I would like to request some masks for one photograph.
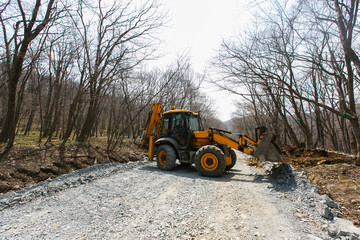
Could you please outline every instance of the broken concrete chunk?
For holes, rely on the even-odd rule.
[[[328,232],[330,236],[340,236],[347,237],[351,239],[360,239],[360,229],[354,226],[352,222],[351,221],[335,217],[333,222],[330,225],[329,223]]]
[[[320,215],[326,219],[331,220],[333,219],[333,214],[330,209],[324,202],[320,201],[321,202],[316,202],[315,204],[317,212],[319,212]]]
[[[339,205],[331,199],[328,195],[325,194],[321,196],[322,199],[327,206],[331,208],[337,208],[338,210],[339,206]]]

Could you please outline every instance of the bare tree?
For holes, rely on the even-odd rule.
[[[359,154],[359,122],[356,110],[356,93],[359,93],[359,76],[354,75],[354,67],[358,74],[358,56],[352,45],[357,36],[354,32],[359,30],[356,24],[359,1],[353,0],[345,1],[335,1],[315,1],[299,1],[295,3],[290,1],[270,1],[272,8],[266,9],[258,20],[261,24],[256,26],[257,31],[248,31],[244,38],[224,42],[217,60],[224,77],[217,84],[224,89],[237,93],[254,105],[253,110],[257,116],[259,109],[266,109],[266,116],[279,116],[293,144],[296,144],[298,137],[304,136],[305,141],[309,147],[319,144],[326,147],[326,138],[330,140],[334,149],[338,149],[342,146],[348,146],[349,138],[354,137],[354,142],[358,142],[353,147]],[[270,97],[276,113],[272,115],[271,104],[265,100]],[[345,118],[351,125],[351,134],[347,132]],[[236,90],[244,86],[247,92]],[[303,134],[298,134],[300,129]]]
[[[336,15],[336,22],[340,35],[340,39],[343,50],[344,51],[346,68],[348,73],[347,81],[348,99],[348,105],[345,109],[346,113],[351,117],[348,117],[352,127],[352,131],[357,143],[358,163],[360,166],[360,129],[359,118],[356,112],[355,100],[354,81],[353,71],[351,62],[355,67],[358,77],[360,77],[360,60],[358,54],[354,50],[352,46],[353,37],[354,29],[357,24],[357,16],[359,9],[359,0],[343,1],[334,0],[334,4]]]
[[[358,81],[360,74],[360,64],[359,57],[353,47],[353,44],[357,37],[356,33],[359,29],[357,25],[359,0],[347,0],[341,1],[335,0],[333,1],[323,1],[319,4],[311,1],[307,3],[309,10],[316,19],[316,31],[321,33],[325,36],[327,49],[331,60],[321,57],[321,63],[327,63],[330,69],[326,72],[333,76],[335,81],[339,104],[333,113],[349,120],[355,144],[354,149],[358,154],[359,163],[360,165],[360,130],[359,119],[356,110],[356,96]],[[321,70],[325,72],[327,70],[324,66]],[[357,77],[354,73],[354,66],[356,71]],[[339,47],[341,45],[341,51]]]
[[[1,5],[0,14],[0,19],[2,34],[2,44],[4,47],[7,83],[7,110],[5,119],[1,129],[0,138],[0,142],[8,142],[5,152],[9,151],[13,144],[21,104],[22,100],[22,96],[28,76],[31,71],[31,61],[37,58],[38,54],[34,54],[32,58],[28,59],[28,51],[35,39],[40,35],[42,40],[37,41],[38,46],[41,46],[45,38],[40,33],[46,34],[48,29],[51,25],[59,16],[59,12],[57,8],[56,0],[51,0],[44,4],[39,0],[35,1],[32,6],[30,3],[25,5],[19,0],[14,3],[10,0]],[[24,75],[23,70],[25,60],[27,65],[28,74]],[[18,87],[20,81],[23,81],[19,90]]]
[[[48,88],[44,111],[44,122],[42,128],[42,133],[43,137],[48,137],[48,141],[51,141],[52,136],[60,122],[61,111],[61,107],[64,102],[64,98],[60,96],[65,94],[63,93],[64,89],[65,83],[70,77],[72,72],[73,64],[74,53],[73,44],[68,42],[67,38],[65,38],[66,32],[59,38],[49,41],[49,47],[47,52],[48,66],[47,71],[49,75],[48,80],[47,88]]]
[[[165,108],[169,108],[170,104],[167,100],[172,98],[174,88],[181,85],[178,77],[181,76],[188,71],[188,63],[185,58],[179,57],[175,64],[168,66],[165,72],[158,70],[154,70],[150,72],[146,72],[142,71],[138,72],[129,72],[126,74],[122,74],[120,80],[113,85],[110,101],[110,113],[108,118],[109,122],[108,127],[108,150],[112,151],[122,140],[125,134],[132,136],[134,141],[142,132],[147,118],[147,114],[150,109],[153,102],[157,101],[163,104]],[[175,104],[183,100],[179,98]],[[189,82],[194,80],[190,79]]]
[[[79,136],[78,141],[82,142],[89,138],[98,115],[97,115],[102,98],[112,84],[121,73],[133,68],[150,56],[153,50],[152,45],[154,39],[152,35],[156,29],[163,25],[163,16],[158,10],[158,4],[154,1],[147,1],[138,6],[135,1],[130,0],[126,2],[109,2],[97,1],[94,6],[84,1],[80,1],[76,13],[73,17],[76,29],[80,35],[80,40],[84,46],[84,53],[83,57],[86,64],[87,78],[89,94],[87,113]]]

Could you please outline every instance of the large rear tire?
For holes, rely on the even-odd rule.
[[[162,170],[166,170],[167,171],[173,169],[175,166],[176,158],[176,154],[174,149],[172,146],[164,144],[165,145],[160,145],[158,148],[156,156],[157,163],[157,167]]]
[[[237,159],[237,157],[235,151],[233,149],[229,149],[231,158],[231,164],[226,166],[226,168],[224,169],[228,170],[232,169],[236,163]]]
[[[217,177],[223,174],[225,170],[226,165],[226,161],[225,156],[221,149],[215,146],[211,145],[206,145],[201,148],[196,152],[195,159],[195,165],[197,170],[201,175],[211,177]]]

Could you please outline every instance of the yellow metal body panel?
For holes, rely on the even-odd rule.
[[[239,149],[239,143],[232,139],[224,135],[219,135],[221,134],[214,133],[213,136],[215,142],[221,144],[223,144],[231,148],[235,149]]]
[[[256,149],[256,147],[255,147],[258,143],[252,139],[246,136],[241,136],[238,141],[235,140],[225,135],[224,135],[217,131],[208,130],[206,131],[195,131],[193,132],[194,138],[193,142],[195,146],[196,147],[200,147],[206,145],[211,145],[218,144],[225,145],[231,148],[235,149],[240,150],[245,153],[251,155]],[[231,159],[230,157],[226,157],[227,162],[227,166],[231,164]],[[247,142],[254,146],[251,148],[247,146]]]
[[[211,130],[207,130],[209,131],[195,131],[193,132],[194,136],[194,143],[199,146],[215,144],[222,144],[235,149],[239,149],[239,143],[233,139],[224,135],[223,135],[218,132],[214,132]]]
[[[208,139],[210,132],[211,131],[194,131],[193,133],[195,138],[198,139]]]
[[[248,148],[244,148],[243,151],[245,153],[251,155],[254,151]]]
[[[193,145],[196,147],[200,147],[202,146],[214,144],[214,142],[210,142],[209,138],[210,130],[206,131],[194,131],[193,134],[194,138],[193,139]]]
[[[240,142],[245,141],[246,141],[253,145],[257,145],[260,141],[260,139],[257,141],[259,142],[257,142],[250,138],[246,136],[243,135],[239,138],[243,141]]]

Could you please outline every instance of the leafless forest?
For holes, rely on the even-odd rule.
[[[39,133],[39,141],[49,142],[54,138],[61,138],[64,144],[70,139],[83,142],[94,136],[108,136],[108,150],[115,148],[124,137],[138,137],[144,126],[149,108],[154,101],[162,102],[165,106],[174,105],[180,108],[187,108],[204,113],[204,117],[212,118],[213,113],[208,111],[209,105],[198,89],[204,77],[192,73],[187,57],[178,57],[163,70],[155,69],[148,70],[141,67],[142,62],[154,60],[157,44],[156,33],[163,25],[165,16],[159,9],[159,5],[154,1],[122,1],[117,3],[108,1],[51,1],[47,2],[39,1],[8,1],[1,5],[2,38],[1,43],[1,127],[0,142],[7,142],[7,151],[11,148],[16,134],[29,134],[33,131]]]
[[[199,89],[203,81],[211,81],[220,88],[239,95],[238,109],[234,116],[235,131],[251,135],[256,126],[265,125],[276,137],[280,145],[288,144],[313,148],[317,147],[358,154],[360,149],[359,102],[360,65],[359,54],[359,30],[358,15],[359,0],[325,0],[269,1],[267,8],[261,8],[246,32],[239,33],[231,39],[224,39],[217,56],[213,58],[214,76],[201,75],[193,71],[188,57],[179,57],[162,69],[143,67],[158,57],[156,50],[160,45],[157,34],[166,23],[166,14],[157,1],[119,1],[81,0],[73,1],[7,0],[0,4],[1,39],[0,44],[0,142],[8,144],[2,156],[11,149],[17,134],[37,134],[40,144],[60,138],[64,146],[69,139],[82,142],[97,136],[107,136],[108,151],[115,149],[125,137],[138,138],[143,129],[151,104],[156,100],[168,108],[172,105],[201,113],[204,127],[222,124],[215,117],[210,101]]]
[[[358,13],[359,1],[353,0],[335,1],[271,1],[268,8],[258,13],[257,20],[245,34],[223,41],[216,63],[224,78],[216,82],[219,86],[242,96],[247,101],[239,101],[235,121],[237,128],[247,130],[259,125],[265,125],[277,135],[279,143],[313,148],[318,147],[358,154],[360,147],[359,108],[359,80],[360,72],[359,49],[359,32]]]

